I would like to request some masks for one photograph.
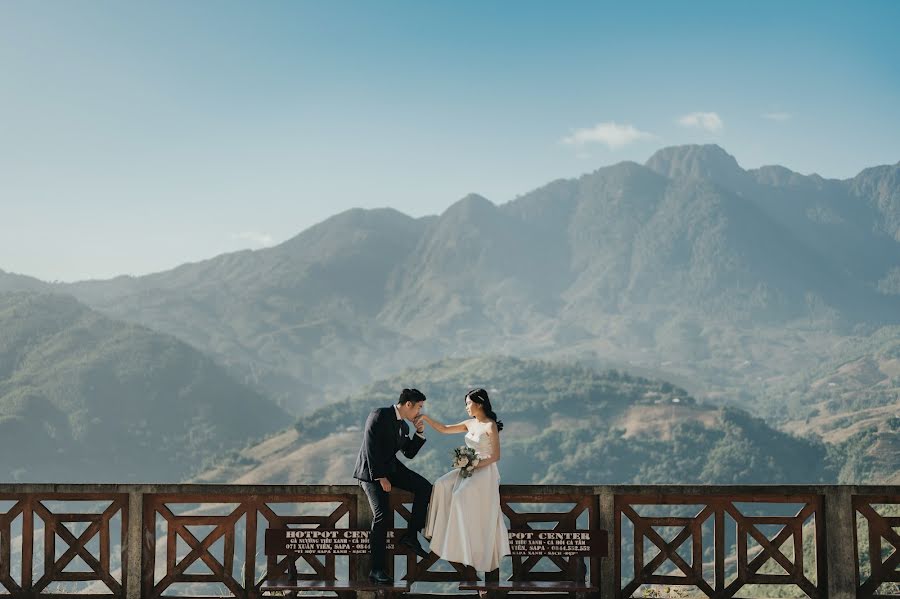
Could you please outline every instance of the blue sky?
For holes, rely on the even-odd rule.
[[[662,146],[690,143],[719,143],[746,168],[777,163],[802,173],[848,179],[864,167],[900,161],[900,2],[646,2],[640,3],[456,2],[24,2],[5,0],[0,9],[0,269],[52,280],[73,280],[158,271],[225,252],[278,243],[347,208],[390,206],[414,216],[439,213],[471,191],[500,204],[556,178],[574,176],[624,160],[644,161]]]

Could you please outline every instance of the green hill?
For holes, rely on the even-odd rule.
[[[179,482],[206,463],[281,426],[286,414],[260,394],[237,382],[209,358],[177,339],[104,317],[66,296],[26,293],[0,294],[0,480],[42,482]]]
[[[836,357],[809,371],[797,374],[771,390],[764,398],[763,408],[784,424],[783,429],[805,435],[814,434],[835,445],[848,460],[848,466],[840,473],[841,482],[860,481],[884,484],[900,482],[900,327],[884,327],[867,337],[842,344]]]
[[[426,411],[444,423],[464,420],[464,393],[470,388],[481,385],[489,390],[495,409],[503,421],[501,471],[504,483],[774,483],[825,482],[834,480],[836,468],[826,461],[826,446],[778,432],[743,411],[700,405],[687,392],[668,383],[641,378],[614,371],[600,372],[577,365],[499,357],[448,359],[377,382],[346,399],[325,405],[298,421],[293,431],[286,431],[233,456],[231,461],[197,478],[204,481],[323,483],[349,483],[364,421],[372,408],[394,403],[402,387],[417,387],[427,394]],[[429,429],[427,443],[412,465],[431,480],[448,470],[450,449],[462,443],[462,435],[440,435]]]

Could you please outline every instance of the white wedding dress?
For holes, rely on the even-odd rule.
[[[435,482],[429,506],[424,536],[430,539],[430,550],[443,559],[471,566],[480,572],[490,572],[498,568],[502,556],[510,555],[508,532],[500,509],[499,486],[499,472],[496,462],[474,470],[472,476],[463,479],[457,469],[444,475]],[[465,443],[483,457],[487,457],[491,450],[491,443],[487,432],[487,426],[477,422],[465,436]]]

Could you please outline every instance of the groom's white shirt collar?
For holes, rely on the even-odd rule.
[[[396,403],[393,406],[397,420],[399,421],[403,420],[403,419],[400,414]],[[423,439],[425,438],[423,434],[418,432],[414,433],[419,437]]]

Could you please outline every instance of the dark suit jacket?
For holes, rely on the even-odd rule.
[[[404,420],[397,420],[395,409],[392,406],[373,410],[366,421],[363,440],[358,456],[354,472],[354,478],[372,483],[377,479],[387,477],[401,466],[396,454],[399,450],[408,458],[413,458],[425,442],[425,438],[415,435],[410,439],[408,423]]]

